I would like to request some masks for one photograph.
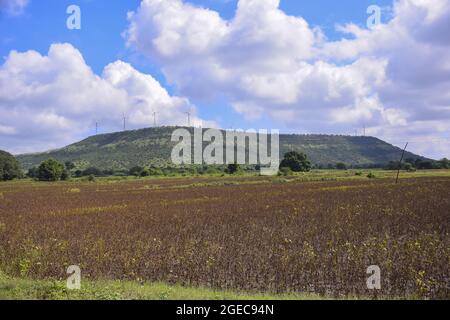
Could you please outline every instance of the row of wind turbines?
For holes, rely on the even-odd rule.
[[[124,112],[122,115],[123,127],[123,131],[126,131],[126,127],[128,118]],[[191,125],[191,117],[192,113],[189,111],[183,113],[186,115],[187,115],[187,124],[189,128]],[[153,113],[152,111],[153,119],[153,126],[156,127],[157,127],[157,118],[158,112],[154,111]],[[99,132],[99,122],[97,121],[95,121],[95,134],[97,135]]]

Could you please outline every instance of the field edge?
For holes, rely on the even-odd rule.
[[[99,280],[95,281],[87,280],[82,280],[81,290],[68,290],[65,281],[51,280],[37,280],[8,277],[0,273],[0,300],[220,300],[328,300],[333,298],[310,294],[300,294],[296,293],[288,294],[279,294],[240,292],[224,290],[217,290],[201,287],[188,287],[177,285],[170,285],[165,283],[159,282],[152,283],[148,282],[142,283],[135,281],[109,280]]]

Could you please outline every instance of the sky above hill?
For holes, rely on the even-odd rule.
[[[164,125],[188,125],[187,111],[191,114],[191,125],[227,128],[279,129],[283,132],[372,135],[399,146],[410,142],[409,151],[437,159],[450,156],[450,0],[345,0],[339,1],[253,0],[0,0],[0,148],[15,153],[42,151],[63,146],[94,134],[97,122],[99,132],[122,131],[124,115],[127,129]],[[68,9],[71,5],[79,6],[79,15]]]

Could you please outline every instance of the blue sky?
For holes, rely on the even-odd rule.
[[[69,44],[83,56],[86,65],[100,78],[106,66],[119,60],[131,65],[133,76],[151,75],[174,100],[170,102],[174,112],[182,113],[193,107],[197,120],[227,128],[277,128],[285,132],[350,134],[362,134],[362,127],[366,125],[368,133],[400,145],[406,140],[417,141],[414,151],[430,156],[439,157],[446,155],[450,148],[441,144],[449,135],[448,127],[436,116],[426,119],[427,110],[444,110],[444,120],[448,113],[448,100],[411,104],[412,94],[392,94],[399,88],[412,88],[406,77],[407,71],[401,61],[411,58],[402,56],[401,41],[407,46],[416,46],[418,52],[427,45],[413,33],[393,39],[388,35],[400,30],[411,30],[421,28],[420,14],[428,14],[433,20],[427,33],[437,34],[446,17],[434,14],[435,7],[448,5],[448,0],[420,3],[416,0],[400,0],[396,10],[394,1],[382,0],[303,1],[293,0],[261,0],[256,4],[250,0],[241,0],[241,23],[232,22],[238,11],[238,0],[170,0],[159,6],[153,4],[138,11],[141,0],[120,1],[116,0],[29,0],[20,12],[10,13],[4,7],[0,14],[0,53],[5,64],[12,49],[24,54],[32,50],[45,57],[53,44]],[[35,142],[25,143],[23,129],[7,122],[4,117],[0,121],[0,143],[14,152],[36,151]],[[59,141],[52,134],[44,135],[38,140],[46,148],[58,147],[93,133],[91,123],[84,127],[77,125],[77,134],[65,133]],[[197,20],[205,24],[205,31],[216,23],[229,35],[216,44],[212,39],[222,36],[214,30],[201,32],[203,39],[208,38],[208,48],[184,47],[199,31],[188,22]],[[43,110],[44,115],[58,120],[64,128],[72,130],[71,123],[87,120],[87,115],[75,117],[79,112],[61,112],[59,105]],[[370,31],[366,28],[367,8],[374,4],[382,8],[382,29]],[[81,8],[81,30],[66,29],[66,8],[73,3]],[[211,74],[211,68],[220,67],[222,72],[237,73],[236,64],[242,63],[246,68],[254,62],[259,64],[243,73],[229,78],[226,83]],[[115,123],[105,115],[103,131],[120,130],[120,116]],[[448,77],[448,72],[437,66],[435,75],[424,69],[427,78],[436,79]],[[127,108],[123,107],[124,112],[130,112],[130,126],[134,128],[145,126]],[[171,118],[178,118],[158,107],[154,107],[161,115],[161,122],[169,123]],[[32,99],[28,97],[13,101],[16,112]],[[183,16],[188,18],[180,28],[171,29],[170,20],[177,21]],[[165,22],[146,21],[148,16],[167,15]],[[153,46],[152,38],[168,39],[167,45]],[[337,26],[354,24],[355,28],[344,34]],[[168,2],[178,5],[176,12],[165,10]],[[421,62],[437,60],[430,54],[425,52]],[[369,69],[382,71],[372,77],[362,73]],[[258,28],[263,29],[268,39],[259,39]],[[440,83],[423,92],[424,96],[440,87]],[[424,141],[440,140],[435,147],[428,146]],[[267,92],[266,84],[274,81],[273,92]],[[246,52],[241,59],[229,58],[237,56],[244,47]],[[367,46],[367,41],[375,42],[384,39],[380,45]],[[287,87],[277,87],[278,81],[288,81]],[[136,26],[134,38],[128,32],[132,25]],[[126,14],[131,11],[137,12],[129,21]],[[299,72],[289,73],[283,63],[290,67]],[[178,44],[166,36],[176,34]],[[289,34],[298,32],[300,38],[289,38]],[[118,89],[133,92],[135,88],[121,87]],[[253,17],[260,25],[255,29],[252,24]],[[94,115],[101,122],[103,116],[98,112]],[[4,0],[4,3],[12,3],[24,0]],[[116,66],[111,74],[118,74],[120,68]],[[309,92],[310,88],[317,88],[317,95]],[[40,96],[35,100],[41,104],[45,97]],[[162,52],[162,47],[171,49],[170,53]],[[129,94],[134,101],[142,97]],[[143,113],[149,118],[151,113],[148,109]],[[396,131],[398,127],[403,127],[402,135]],[[42,84],[40,78],[31,82]],[[277,43],[277,37],[283,38],[282,43]],[[301,21],[307,21],[307,27],[301,25]],[[447,39],[438,39],[443,42],[447,47]],[[246,7],[257,8],[254,13]],[[362,82],[353,84],[354,78]],[[186,101],[183,106],[178,97]],[[8,112],[5,101],[4,114]],[[45,88],[53,85],[42,83]],[[263,11],[273,14],[265,16]],[[0,113],[2,101],[0,92]],[[317,29],[323,38],[318,37]]]
[[[99,75],[106,65],[118,59],[132,63],[136,69],[151,74],[159,81],[172,93],[176,93],[176,88],[171,87],[165,80],[158,66],[133,55],[133,51],[126,48],[122,33],[128,27],[127,12],[136,10],[141,0],[86,0],[82,1],[64,0],[41,0],[30,2],[26,12],[19,17],[2,14],[0,22],[0,37],[2,44],[0,51],[1,56],[7,56],[11,50],[23,51],[34,50],[46,54],[51,43],[70,43],[80,50],[89,66]],[[335,24],[353,22],[363,26],[366,22],[367,17],[366,10],[368,6],[374,3],[386,8],[393,2],[366,0],[357,1],[351,0],[336,1],[324,0],[310,1],[282,0],[280,8],[290,15],[302,16],[313,26],[320,26],[330,39],[339,39],[343,35],[335,30]],[[211,103],[222,106],[227,106],[227,98],[219,98],[212,101],[193,101],[199,109],[200,116],[212,119],[216,119],[225,127],[246,128],[250,125],[254,127],[270,127],[271,121],[267,119],[250,124],[232,110],[223,107],[218,111],[209,107]],[[217,11],[225,19],[232,19],[236,10],[237,0],[192,0],[187,2]],[[82,13],[82,30],[70,30],[66,28],[66,21],[69,15],[65,14],[67,7],[73,4],[79,5]],[[350,128],[347,133],[353,134],[354,129]],[[287,128],[282,128],[286,131],[297,131]],[[383,19],[389,18],[385,14]]]

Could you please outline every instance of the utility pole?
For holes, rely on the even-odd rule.
[[[126,131],[126,117],[124,112],[123,115],[123,131]]]
[[[96,122],[95,125],[95,130],[97,136],[98,133],[98,122]]]
[[[396,184],[398,183],[400,170],[401,170],[401,166],[404,156],[406,149],[409,143],[410,142],[407,142],[404,149],[403,150],[401,158],[398,166],[398,170],[396,180]]]

